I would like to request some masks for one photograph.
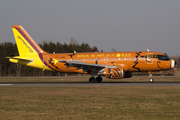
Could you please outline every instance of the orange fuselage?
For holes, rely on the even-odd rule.
[[[60,62],[55,62],[58,61],[75,61],[87,63],[105,65],[114,66],[123,67],[125,71],[135,72],[140,71],[159,71],[169,69],[171,68],[171,60],[160,60],[156,57],[152,57],[160,55],[164,56],[165,54],[154,52],[142,51],[144,52],[112,52],[92,53],[78,53],[74,55],[72,54],[74,53],[47,54],[49,53],[43,54],[44,63],[46,63],[47,67],[55,71],[63,72],[67,72],[71,73],[75,72],[78,73],[82,73],[82,70],[77,70],[74,67],[66,68],[67,66]]]

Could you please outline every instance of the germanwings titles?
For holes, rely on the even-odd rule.
[[[132,77],[132,72],[141,72],[145,71],[149,73],[150,77],[149,81],[152,82],[155,80],[151,76],[151,71],[159,71],[171,69],[176,66],[176,62],[172,59],[170,59],[166,54],[158,53],[160,52],[146,51],[123,52],[112,52],[90,53],[76,53],[75,51],[72,53],[63,53],[51,54],[46,52],[41,49],[38,45],[24,29],[21,25],[13,25],[12,28],[17,45],[19,56],[12,57],[8,57],[11,62],[38,68],[45,70],[50,70],[60,72],[72,73],[76,73],[91,74],[92,76],[89,80],[89,82],[102,82],[102,76],[104,76],[111,79],[115,79],[128,78]],[[98,76],[96,78],[93,76]]]

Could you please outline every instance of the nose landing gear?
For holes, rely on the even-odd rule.
[[[153,83],[155,81],[153,80],[155,79],[151,78],[150,77],[149,82]]]
[[[148,73],[150,78],[149,81],[151,83],[155,82],[153,81],[155,80],[151,77],[153,76],[150,70]]]

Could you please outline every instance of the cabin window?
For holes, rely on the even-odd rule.
[[[121,60],[121,58],[118,59]]]
[[[104,60],[103,58],[102,60]]]
[[[126,60],[126,58],[123,59]]]
[[[111,60],[111,58],[108,59]]]
[[[130,59],[131,61],[131,58]]]
[[[118,60],[118,58],[115,59]]]
[[[123,61],[123,58],[122,59]]]
[[[129,59],[128,57],[127,60]]]

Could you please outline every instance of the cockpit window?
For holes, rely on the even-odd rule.
[[[171,59],[167,56],[163,55],[157,55],[159,60],[169,60]]]

